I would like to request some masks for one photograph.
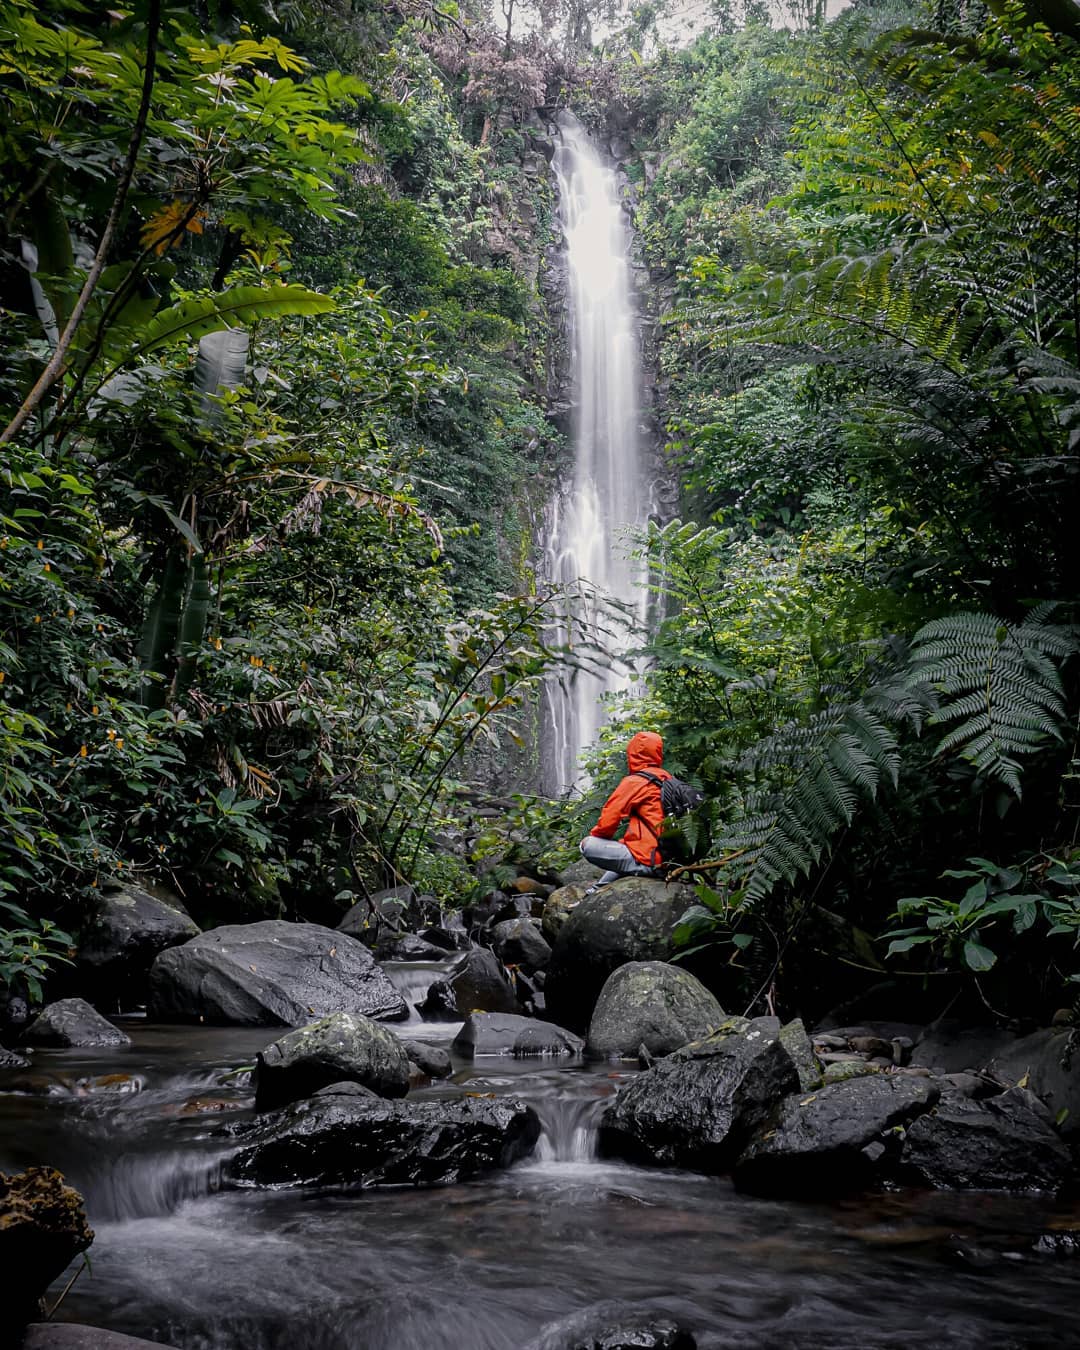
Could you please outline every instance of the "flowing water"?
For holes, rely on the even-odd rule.
[[[223,1123],[251,1113],[250,1082],[241,1070],[275,1034],[272,1030],[167,1028],[133,1022],[131,1050],[37,1052],[33,1068],[0,1081],[0,1168],[11,1171],[39,1161],[57,1166],[84,1192],[95,1236],[91,1270],[80,1275],[57,1315],[147,1337],[188,1350],[522,1350],[545,1325],[602,1300],[623,1299],[677,1316],[695,1330],[699,1347],[768,1350],[1055,1347],[1079,1346],[1080,1261],[1030,1255],[994,1256],[985,1270],[954,1269],[947,1261],[950,1235],[992,1247],[994,1234],[1011,1234],[1018,1253],[1048,1224],[1078,1219],[1030,1197],[931,1195],[881,1197],[834,1205],[784,1204],[739,1196],[727,1180],[630,1166],[595,1158],[595,1123],[619,1076],[608,1066],[494,1059],[458,1063],[455,1077],[418,1094],[517,1093],[538,1110],[544,1131],[533,1158],[489,1179],[434,1190],[237,1192],[217,1188],[218,1166],[233,1145],[219,1134]],[[424,1028],[447,1039],[456,1027]]]
[[[574,648],[582,663],[550,683],[545,700],[546,777],[551,790],[561,792],[578,782],[580,752],[594,741],[603,720],[603,695],[628,686],[631,670],[622,658],[646,615],[643,565],[629,556],[628,531],[647,520],[650,508],[643,470],[638,401],[641,373],[637,325],[628,265],[629,236],[616,173],[603,159],[576,118],[564,113],[554,163],[570,279],[573,392],[572,436],[574,459],[573,481],[552,503],[546,534],[547,569],[551,578],[578,592],[565,614],[555,639]]]

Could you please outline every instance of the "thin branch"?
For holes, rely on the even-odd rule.
[[[146,130],[156,69],[158,36],[161,18],[162,0],[149,0],[148,9],[146,59],[139,107],[120,179],[93,262],[53,355],[12,420],[0,433],[0,444],[8,443],[16,436],[63,373],[64,364],[76,332],[103,273],[110,248],[134,177],[139,153]]]

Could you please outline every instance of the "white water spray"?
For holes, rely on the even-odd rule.
[[[646,521],[650,509],[642,471],[638,399],[640,363],[628,265],[629,235],[614,169],[605,163],[577,119],[565,114],[560,120],[561,138],[554,160],[570,274],[574,387],[572,434],[574,457],[573,483],[552,504],[547,536],[550,576],[571,588],[580,582],[585,593],[562,619],[557,639],[584,653],[590,641],[604,650],[592,668],[567,671],[548,685],[545,699],[546,765],[548,786],[561,793],[580,781],[580,753],[595,740],[604,719],[603,696],[628,687],[632,671],[624,659],[635,629],[644,625],[647,601],[643,565],[629,557],[629,530]],[[626,623],[613,622],[603,598],[613,599],[626,615]]]

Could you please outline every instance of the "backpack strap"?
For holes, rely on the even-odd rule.
[[[652,851],[656,861],[651,865],[655,868],[663,862],[660,850],[660,836],[645,817],[634,808],[628,813],[643,824],[653,836],[656,841],[656,847]],[[662,791],[662,785],[664,780],[655,775],[644,770],[632,771],[631,776],[641,776]]]

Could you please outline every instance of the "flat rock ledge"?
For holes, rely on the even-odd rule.
[[[337,1185],[368,1187],[395,1185],[431,1186],[453,1183],[507,1167],[531,1152],[541,1132],[536,1112],[516,1098],[465,1098],[454,1101],[387,1101],[350,1082],[324,1089],[313,1097],[250,1124],[233,1127],[227,1132],[244,1144],[223,1169],[224,1182],[240,1187],[315,1187]]]
[[[470,1057],[509,1055],[518,1058],[536,1056],[564,1057],[581,1055],[585,1046],[581,1038],[555,1024],[514,1014],[492,1013],[474,1013],[467,1018],[451,1047],[456,1053]]]
[[[851,1079],[785,1098],[736,1163],[734,1175],[738,1188],[758,1194],[782,1197],[824,1195],[861,1189],[873,1184],[885,1166],[897,1159],[902,1136],[890,1133],[909,1124],[937,1104],[941,1091],[929,1078],[874,1075]]]

